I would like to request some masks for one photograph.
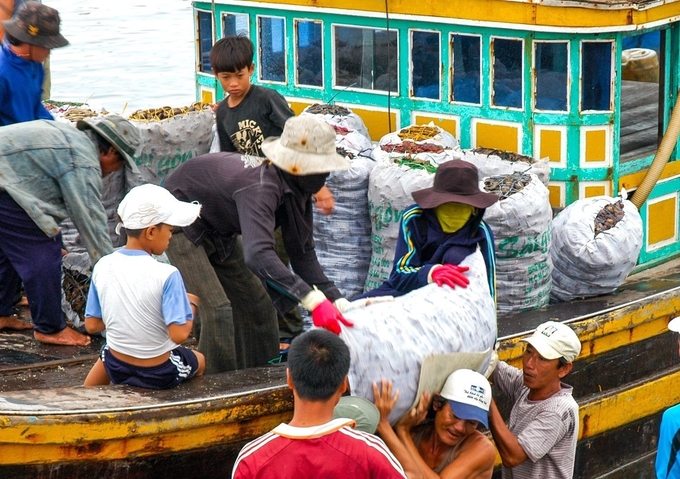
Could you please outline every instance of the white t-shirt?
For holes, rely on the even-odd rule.
[[[115,351],[135,357],[144,359],[157,357],[178,347],[169,337],[167,326],[174,323],[182,325],[193,318],[182,277],[176,267],[157,261],[144,251],[123,248],[102,258],[94,267],[85,313],[86,317],[100,317],[106,326],[106,337],[108,346]]]

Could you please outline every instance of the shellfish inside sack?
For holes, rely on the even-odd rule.
[[[460,264],[471,268],[465,273],[470,281],[468,288],[452,288],[431,284],[396,298],[393,302],[378,303],[346,312],[345,317],[354,323],[354,327],[343,327],[341,337],[349,346],[351,358],[349,380],[352,394],[362,396],[373,401],[372,383],[384,378],[393,381],[395,391],[400,390],[400,396],[389,417],[389,421],[393,424],[410,409],[416,397],[422,363],[425,357],[434,354],[446,354],[458,352],[487,352],[478,371],[485,371],[490,358],[490,350],[496,341],[497,331],[495,303],[489,292],[485,264],[481,253],[478,249]]]

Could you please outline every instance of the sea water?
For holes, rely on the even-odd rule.
[[[61,31],[71,45],[53,50],[51,54],[51,74],[52,80],[51,99],[59,101],[87,102],[93,109],[99,110],[103,108],[112,113],[122,113],[125,117],[135,110],[165,106],[180,107],[190,105],[196,98],[194,82],[195,62],[195,50],[194,29],[191,0],[90,0],[86,1],[64,0],[46,0],[42,2],[60,11]]]

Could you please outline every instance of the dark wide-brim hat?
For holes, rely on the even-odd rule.
[[[57,10],[42,4],[34,1],[30,1],[21,6],[12,19],[2,22],[2,26],[7,33],[23,43],[50,49],[66,46],[69,42],[60,34],[60,18]]]
[[[445,203],[453,202],[466,204],[478,208],[486,208],[498,201],[498,195],[484,192],[479,189],[478,171],[475,165],[469,162],[461,160],[452,160],[439,165],[435,173],[433,186],[412,192],[412,196],[417,204],[421,207],[427,209],[435,208]]]
[[[141,143],[140,133],[132,123],[118,115],[111,114],[102,117],[84,118],[76,123],[76,127],[80,130],[92,129],[100,135],[106,140],[117,150],[132,172],[139,173],[134,157]]]

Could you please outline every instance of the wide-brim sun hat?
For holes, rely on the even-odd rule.
[[[184,227],[189,225],[195,221],[199,215],[201,208],[201,204],[181,201],[177,199],[165,188],[152,184],[144,184],[131,189],[125,196],[116,210],[125,229],[143,229],[160,224],[167,224],[173,226]]]
[[[417,204],[421,207],[427,209],[435,208],[445,203],[453,202],[466,204],[478,208],[486,208],[498,201],[498,195],[484,192],[479,189],[478,169],[470,162],[455,159],[439,165],[435,173],[433,186],[412,192],[412,196]]]
[[[454,415],[460,419],[479,422],[488,428],[488,417],[492,396],[491,387],[487,379],[481,374],[475,371],[468,369],[459,369],[450,374],[441,390],[440,395],[447,400]]]
[[[542,357],[548,360],[554,360],[563,357],[569,362],[573,362],[580,353],[581,349],[581,343],[575,332],[567,325],[553,321],[549,321],[539,325],[530,337],[520,340],[531,344]]]
[[[376,430],[380,419],[380,414],[376,406],[365,398],[358,396],[342,396],[335,407],[333,413],[334,419],[341,418],[346,418],[354,420],[356,424],[355,429],[373,434]]]
[[[60,18],[57,10],[37,2],[31,1],[20,6],[14,17],[9,20],[3,21],[2,25],[6,33],[24,43],[49,49],[57,48],[65,46],[69,43],[60,33]]]
[[[311,114],[289,118],[286,122],[281,136],[266,138],[261,145],[262,150],[269,161],[279,168],[293,175],[303,176],[326,173],[350,168],[351,164],[345,157],[338,154],[336,150],[335,140],[336,136],[335,130],[329,125]]]
[[[92,129],[108,141],[120,154],[131,170],[136,173],[139,173],[134,157],[141,142],[139,133],[136,127],[127,120],[118,115],[107,115],[102,117],[85,118],[77,122],[77,128],[81,130]]]

